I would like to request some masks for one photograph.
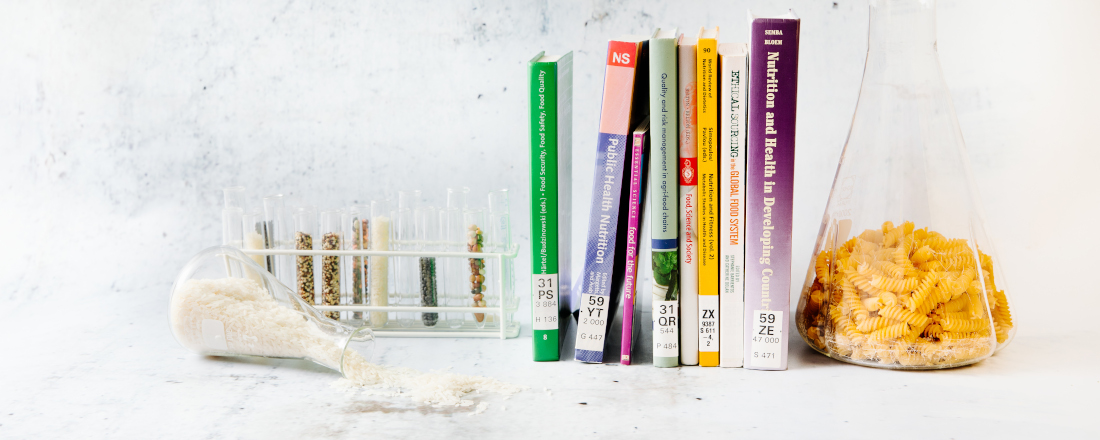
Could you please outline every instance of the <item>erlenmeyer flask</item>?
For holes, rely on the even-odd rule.
[[[959,125],[939,64],[935,33],[935,3],[931,0],[871,0],[868,52],[858,103],[825,212],[798,307],[796,324],[804,340],[818,351],[836,359],[867,366],[904,369],[931,369],[957,367],[981,361],[1009,343],[1015,331],[1002,270],[984,227],[981,208]]]
[[[207,248],[195,256],[181,271],[172,288],[170,301],[169,322],[174,338],[187,349],[199,354],[215,356],[252,356],[307,359],[347,375],[347,365],[363,365],[370,360],[374,346],[373,332],[367,327],[354,328],[327,318],[302,300],[299,295],[239,250],[226,246]],[[226,274],[225,261],[231,261],[249,273],[244,276],[230,276]]]

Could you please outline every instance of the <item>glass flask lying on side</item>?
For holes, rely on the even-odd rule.
[[[1016,329],[1000,263],[985,230],[981,209],[959,125],[939,64],[935,33],[935,2],[926,0],[871,0],[867,61],[856,110],[823,218],[796,315],[798,331],[810,346],[829,357],[861,365],[900,369],[937,369],[968,365],[986,358],[1012,341]]]
[[[174,337],[182,346],[198,354],[216,356],[251,356],[306,359],[340,372],[347,378],[350,371],[363,371],[363,366],[368,364],[374,349],[374,335],[368,327],[354,328],[328,318],[303,301],[296,291],[284,285],[247,255],[232,247],[220,246],[206,249],[195,256],[181,271],[172,288],[170,301],[169,322]]]

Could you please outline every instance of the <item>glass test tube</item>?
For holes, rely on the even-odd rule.
[[[462,213],[467,207],[467,201],[470,190],[468,187],[458,187],[456,188],[447,188],[446,203],[447,209],[452,211],[447,212],[447,230],[448,236],[447,240],[455,243],[450,250],[460,252],[466,251],[466,238],[465,225]],[[468,301],[466,281],[468,270],[464,259],[461,263],[457,260],[451,263],[449,281],[452,285],[448,295],[449,306],[468,306]],[[461,326],[466,322],[466,313],[457,313],[452,316],[451,323],[452,329]]]
[[[345,222],[345,249],[352,250],[369,250],[369,228],[370,206],[356,205],[349,209],[348,221]],[[350,275],[348,283],[351,287],[350,304],[366,305],[366,301],[369,283],[369,257],[363,256],[351,256],[347,261],[346,272]],[[352,312],[350,319],[359,325],[363,325],[364,317],[363,312]]]
[[[498,253],[507,253],[511,248],[510,218],[509,203],[509,194],[507,188],[489,192],[489,227],[487,240],[491,243],[488,251]],[[490,265],[493,269],[489,271],[495,274],[497,269],[503,271],[504,286],[497,286],[497,279],[486,281],[497,288],[491,290],[485,295],[489,307],[499,307],[504,298],[514,297],[504,293],[512,291],[514,280],[513,259],[503,259],[503,267],[495,267],[500,264],[500,260],[493,258]]]
[[[240,249],[244,248],[244,231],[242,227],[242,219],[244,212],[244,187],[223,188],[224,205],[222,211],[222,225],[223,245],[231,246]],[[238,277],[242,276],[240,264],[226,257],[226,272],[229,277]]]
[[[322,256],[322,298],[324,305],[340,305],[340,256]],[[321,212],[320,228],[323,234],[321,241],[322,250],[341,250],[341,219],[342,213],[339,209]],[[340,312],[336,311],[325,312],[326,317],[336,320],[340,319]]]
[[[317,229],[317,216],[316,209],[312,207],[303,207],[296,210],[294,214],[295,250],[313,250],[313,239],[316,235]],[[296,280],[297,292],[306,303],[311,305],[315,304],[315,289],[314,266],[315,257],[311,255],[297,255],[296,260]]]
[[[243,242],[243,248],[247,250],[261,250],[265,249],[264,242],[264,232],[265,228],[262,213],[258,211],[245,212],[242,216]],[[266,258],[262,255],[256,255],[254,254],[249,257],[262,268],[266,268]],[[260,275],[249,270],[244,270],[246,276],[257,281],[261,281]]]
[[[457,307],[468,306],[469,290],[467,286],[467,259],[449,258],[444,258],[441,265],[442,271],[440,279],[443,290],[445,306]],[[461,209],[449,207],[439,212],[441,237],[443,242],[443,250],[450,252],[465,252],[467,248],[465,226]],[[450,328],[461,328],[465,322],[466,314],[459,312],[445,312],[444,317],[444,325]]]
[[[389,306],[389,285],[388,256],[371,256],[369,266],[370,271],[368,297],[371,306]],[[384,201],[372,201],[371,205],[370,232],[369,246],[372,251],[388,251],[390,247],[390,213],[388,209],[388,204]],[[372,311],[370,315],[370,325],[375,328],[384,327],[388,322],[388,313],[384,311]]]
[[[417,208],[415,212],[417,250],[432,252],[439,251],[439,213],[437,209],[431,206]],[[427,256],[421,256],[419,262],[420,307],[438,307],[437,273],[437,261],[435,257]],[[439,313],[421,313],[421,320],[425,327],[433,327],[437,325],[439,318]]]
[[[265,249],[283,249],[283,245],[287,240],[285,236],[285,207],[283,197],[280,193],[263,198],[264,222],[264,241]],[[267,270],[285,283],[287,279],[283,269],[285,265],[283,256],[270,255],[265,257]]]
[[[418,257],[394,257],[394,276],[396,283],[389,303],[395,305],[413,306],[418,304],[419,281],[418,277],[419,267]],[[416,247],[414,243],[416,239],[414,214],[421,191],[398,191],[398,204],[395,219],[395,228],[394,235],[396,239],[393,248],[400,251],[413,251]],[[398,323],[403,327],[409,327],[416,321],[417,313],[413,312],[396,312]]]
[[[224,204],[222,213],[223,225],[223,244],[239,248],[243,248],[243,232],[241,218],[244,213],[244,187],[223,188]]]
[[[446,208],[450,208],[454,209],[463,210],[467,209],[467,200],[470,189],[467,187],[460,187],[458,188],[447,188],[446,203]]]

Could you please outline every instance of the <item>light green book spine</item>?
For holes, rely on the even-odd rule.
[[[650,42],[650,85],[651,149],[649,219],[651,240],[653,329],[653,362],[656,367],[679,367],[679,260],[678,256],[679,218],[679,171],[678,155],[679,145],[677,51],[677,29],[658,30]]]
[[[533,357],[535,361],[559,361],[560,346],[559,329],[561,296],[568,293],[569,241],[570,188],[569,184],[571,139],[571,53],[548,59],[541,53],[529,63],[530,94],[531,176],[532,299]],[[566,226],[560,230],[559,223]]]

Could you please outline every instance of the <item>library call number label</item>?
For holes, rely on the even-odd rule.
[[[755,310],[752,315],[752,330],[751,351],[749,361],[753,367],[774,368],[780,368],[783,336],[783,311]]]
[[[609,297],[601,295],[583,294],[581,298],[581,304],[579,310],[579,320],[577,330],[577,340],[575,348],[584,350],[603,351],[606,326],[608,321]]]
[[[559,302],[558,293],[558,274],[536,274],[532,276],[532,292],[533,314],[532,326],[534,330],[558,330],[558,306]]]
[[[654,345],[653,352],[653,357],[679,357],[678,313],[679,301],[667,301],[653,300],[653,315],[655,318],[653,322],[653,341]]]
[[[699,295],[698,299],[700,316],[699,321],[699,352],[719,352],[719,295]]]

